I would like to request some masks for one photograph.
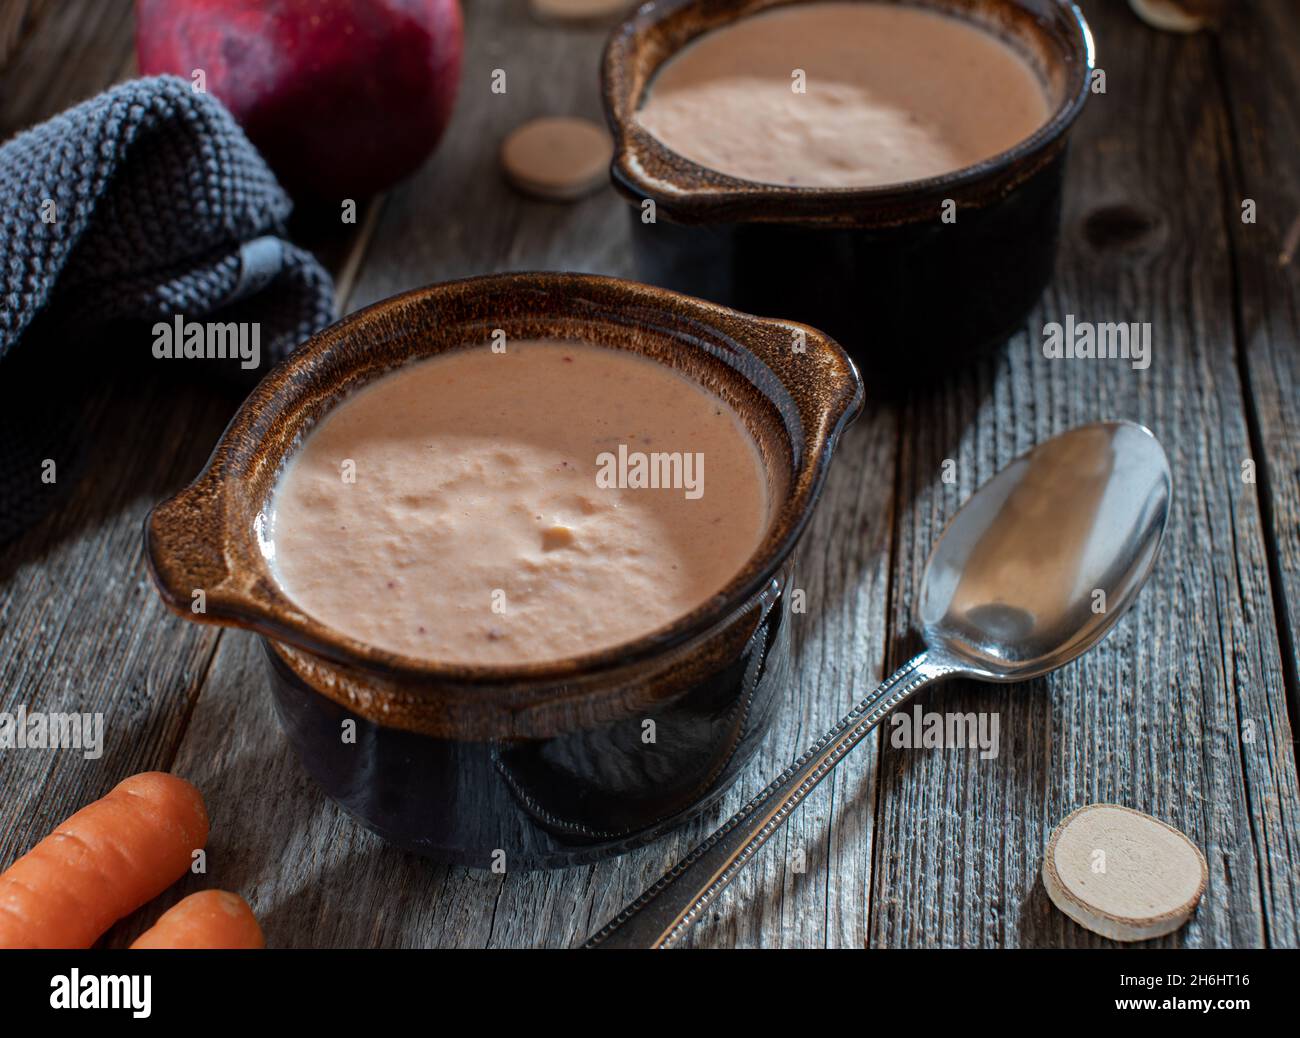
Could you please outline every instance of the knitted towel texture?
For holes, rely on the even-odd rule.
[[[185,80],[168,76],[126,82],[0,145],[0,275],[3,279],[3,305],[0,309],[0,358],[9,350],[38,313],[47,308],[62,331],[84,328],[121,318],[166,319],[179,312],[194,320],[246,299],[241,319],[262,322],[262,344],[275,360],[334,317],[330,276],[310,254],[276,237],[293,204],[230,114],[213,97],[193,91]]]
[[[26,334],[44,341],[55,335],[66,345],[86,339],[82,334],[108,322],[215,319],[260,325],[261,372],[334,317],[332,279],[312,255],[280,237],[293,204],[251,143],[221,104],[177,77],[157,77],[124,83],[0,144],[0,386],[15,392],[4,358]],[[29,461],[22,428],[0,427],[0,540],[33,511]],[[42,431],[43,442],[31,444],[38,458],[50,454],[49,430]],[[142,355],[151,348],[148,327],[140,338]]]

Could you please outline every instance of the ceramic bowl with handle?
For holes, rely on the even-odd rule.
[[[271,693],[289,741],[326,792],[367,826],[394,843],[443,861],[482,867],[553,867],[588,861],[648,841],[716,801],[751,755],[782,702],[788,671],[788,560],[817,502],[838,437],[862,407],[863,389],[855,367],[834,341],[811,327],[751,316],[657,288],[598,276],[545,273],[486,276],[418,289],[370,306],[321,331],[266,376],[240,408],[196,481],[151,511],[146,527],[147,556],[166,604],[186,619],[252,629],[264,640]],[[567,339],[633,352],[674,369],[730,403],[757,445],[768,485],[769,515],[762,541],[743,568],[714,596],[682,618],[624,644],[560,660],[497,666],[452,664],[394,654],[327,627],[299,608],[276,583],[265,537],[269,502],[279,475],[305,434],[347,394],[406,363],[453,350],[486,346],[498,330],[511,339]]]

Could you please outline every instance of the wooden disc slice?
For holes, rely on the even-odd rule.
[[[530,7],[535,16],[543,20],[574,22],[584,22],[604,19],[624,14],[632,6],[633,0],[530,0]]]
[[[1180,831],[1151,816],[1114,804],[1092,804],[1072,812],[1054,831],[1048,844],[1042,871],[1043,883],[1053,903],[1064,913],[1089,930],[1118,941],[1136,941],[1161,936],[1180,928],[1194,912],[1208,880],[1208,868],[1202,852]]]
[[[506,138],[501,148],[501,162],[508,178],[519,190],[549,200],[574,200],[590,193],[608,181],[608,166],[612,156],[612,143],[605,129],[593,121],[575,117],[548,117],[534,120],[519,127]]]
[[[1205,27],[1208,21],[1195,9],[1197,4],[1188,0],[1129,0],[1130,7],[1141,19],[1153,28],[1176,33],[1194,33]]]

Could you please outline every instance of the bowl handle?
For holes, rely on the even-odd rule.
[[[764,332],[746,339],[746,346],[775,372],[806,414],[820,414],[824,418],[829,435],[833,438],[861,414],[865,401],[864,385],[856,364],[836,340],[815,328],[797,321],[744,315]]]
[[[195,622],[243,625],[248,615],[259,611],[251,589],[235,577],[236,568],[227,557],[225,503],[215,482],[202,478],[152,509],[145,522],[145,553],[155,585],[169,609]]]

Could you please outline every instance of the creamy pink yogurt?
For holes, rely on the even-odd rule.
[[[632,353],[572,342],[510,342],[504,354],[477,346],[402,367],[346,399],[323,419],[288,463],[272,497],[266,550],[282,588],[301,609],[327,625],[379,648],[447,663],[498,664],[544,661],[616,645],[662,627],[706,601],[740,570],[761,539],[767,520],[766,482],[756,446],[731,407],[675,371]],[[676,453],[678,465],[650,463]]]
[[[699,37],[666,63],[654,80],[637,119],[667,147],[701,165],[740,178],[765,183],[828,187],[874,186],[920,179],[968,167],[1010,148],[1043,125],[1050,115],[1045,90],[1027,61],[995,36],[963,20],[904,4],[826,2],[794,5],[754,15]]]

